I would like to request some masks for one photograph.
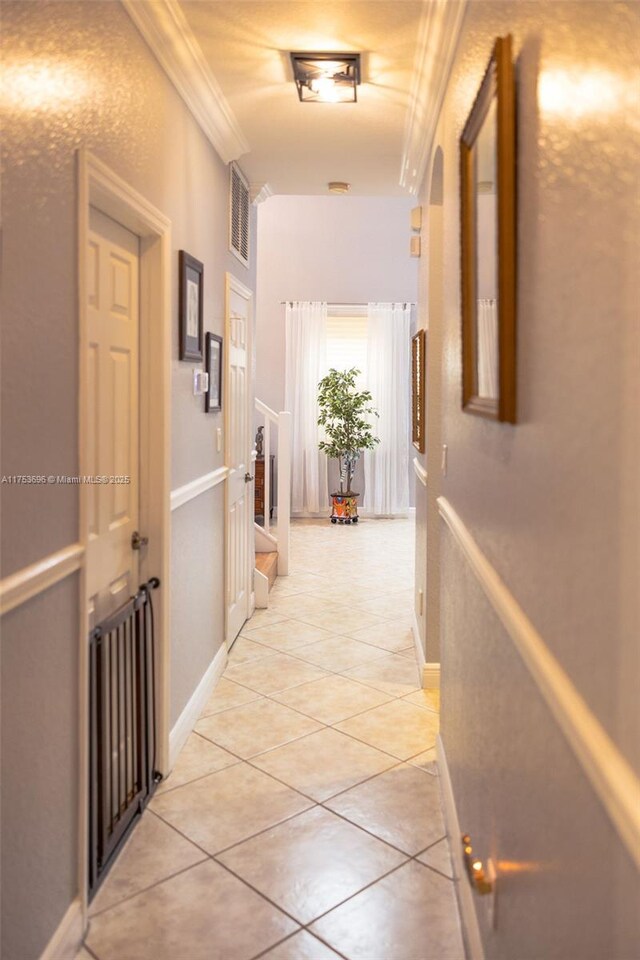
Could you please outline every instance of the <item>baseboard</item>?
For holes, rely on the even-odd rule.
[[[254,568],[254,580],[255,606],[259,609],[264,609],[268,608],[268,604],[269,586],[268,577],[262,573],[259,569]]]
[[[207,701],[225,669],[227,662],[227,652],[226,645],[222,644],[194,692],[171,731],[169,739],[169,768],[168,774],[173,767],[188,737],[192,731]]]
[[[438,736],[436,745],[437,759],[445,823],[451,851],[455,885],[466,951],[467,960],[484,960],[484,954],[476,912],[473,892],[469,884],[462,857],[461,831],[457,813],[451,780],[442,739]]]
[[[41,955],[40,960],[74,960],[81,946],[84,932],[84,921],[81,897],[77,897],[70,905],[57,929]]]
[[[431,689],[440,690],[440,663],[436,662],[430,663],[425,662],[423,667],[422,678],[422,685],[424,689]]]
[[[416,658],[420,674],[422,677],[426,663],[424,650],[423,650],[419,627],[416,613],[414,608],[412,620],[412,631],[414,640],[414,644],[416,652]]]
[[[422,645],[417,617],[415,610],[413,611],[412,630],[421,684],[423,689],[440,689],[440,663],[427,663]]]

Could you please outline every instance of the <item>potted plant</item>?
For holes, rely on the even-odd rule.
[[[319,384],[318,403],[320,414],[317,423],[324,428],[325,439],[319,442],[319,447],[328,457],[339,460],[340,491],[332,494],[332,522],[357,522],[357,499],[360,494],[352,492],[352,484],[354,469],[363,449],[373,449],[379,440],[372,432],[370,417],[379,415],[372,405],[372,396],[369,390],[359,391],[356,386],[356,380],[360,372],[357,368],[341,371],[332,368]]]

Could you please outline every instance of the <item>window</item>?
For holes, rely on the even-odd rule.
[[[361,388],[366,378],[367,354],[367,339],[368,313],[366,305],[334,305],[328,304],[326,330],[326,358],[327,370],[333,368],[339,370],[351,369],[356,366],[360,371],[359,384]]]

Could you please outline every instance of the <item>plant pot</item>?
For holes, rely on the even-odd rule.
[[[332,524],[339,523],[344,523],[349,524],[358,522],[357,503],[359,493],[332,493],[332,511],[330,519]]]

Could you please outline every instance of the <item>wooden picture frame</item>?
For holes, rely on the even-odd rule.
[[[183,250],[179,250],[179,360],[203,361],[203,264]]]
[[[512,37],[497,37],[487,70],[460,139],[461,208],[462,360],[462,408],[466,412],[503,422],[516,423],[516,157],[515,86],[512,53]]]
[[[206,337],[205,370],[208,374],[208,387],[205,393],[205,412],[219,412],[222,408],[222,367],[223,337],[207,332]]]
[[[412,337],[411,348],[411,383],[412,405],[412,443],[420,453],[425,453],[425,399],[426,369],[426,335],[425,330],[421,329]]]

